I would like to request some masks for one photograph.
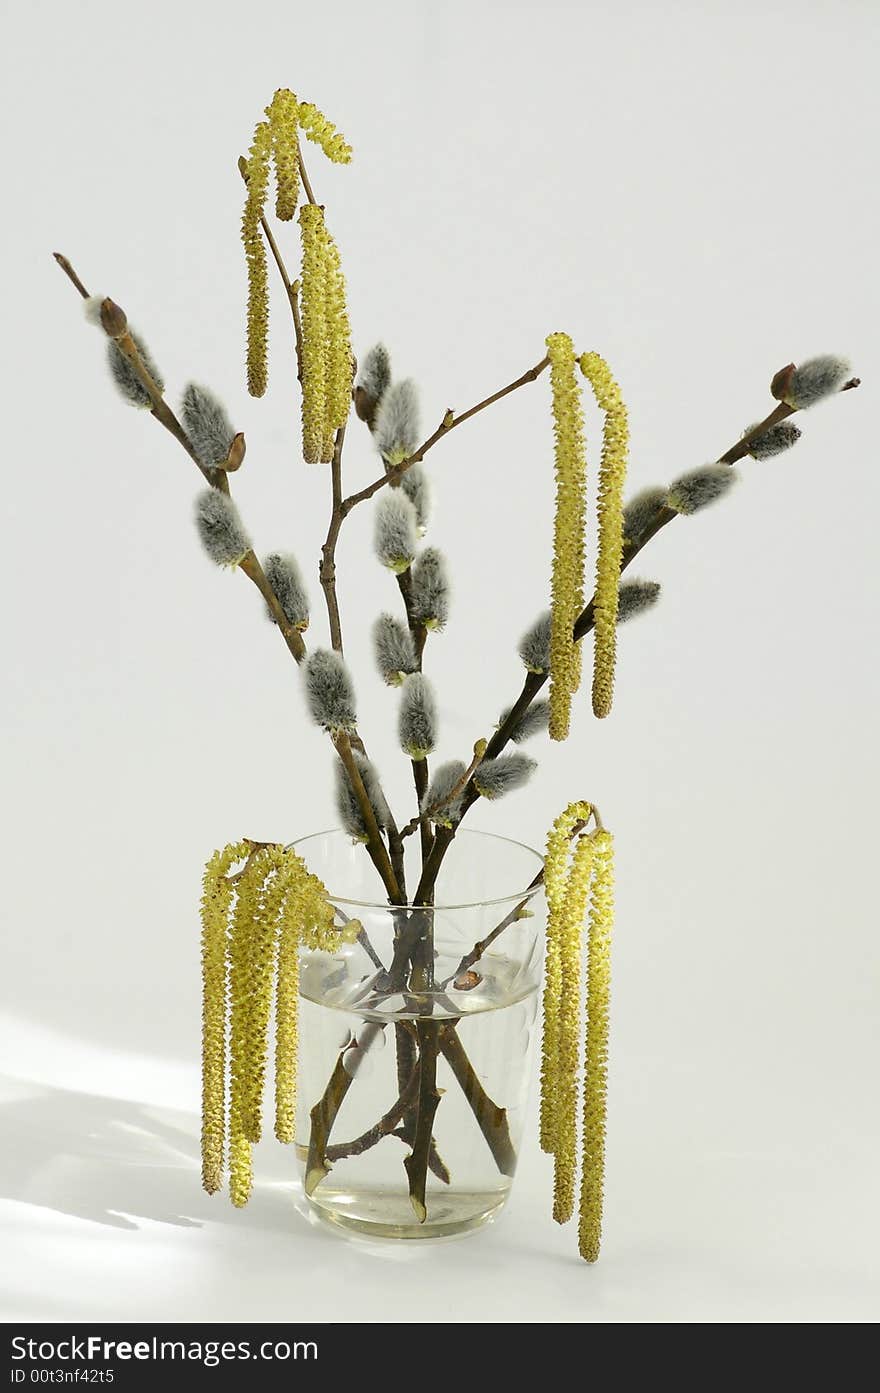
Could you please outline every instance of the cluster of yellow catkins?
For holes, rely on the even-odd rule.
[[[252,1187],[251,1146],[260,1139],[268,1047],[268,1032],[274,997],[275,1029],[275,1136],[285,1144],[294,1141],[297,1044],[298,958],[300,946],[329,950],[361,927],[351,920],[342,932],[336,928],[325,888],[296,853],[279,845],[243,841],[226,846],[211,857],[205,869],[201,906],[203,1003],[202,1108],[202,1182],[209,1194],[219,1190],[228,1169],[230,1197],[237,1207],[246,1204]],[[229,874],[237,863],[244,862],[240,872]]]
[[[554,1217],[559,1224],[569,1221],[574,1211],[577,1163],[577,1131],[581,1045],[582,928],[589,899],[586,1010],[586,1042],[583,1075],[581,1174],[579,1205],[579,1252],[589,1263],[598,1259],[601,1230],[604,1165],[610,980],[610,950],[613,921],[613,840],[601,825],[591,832],[585,830],[595,811],[589,803],[573,803],[557,819],[549,835],[545,863],[545,884],[548,907],[541,1084],[540,1140],[542,1149],[554,1157]]]
[[[336,163],[350,163],[351,148],[329,120],[311,103],[301,103],[289,89],[278,89],[265,112],[266,119],[258,123],[244,168],[248,188],[242,220],[242,235],[248,271],[247,356],[248,391],[254,396],[263,396],[267,385],[268,287],[266,248],[262,227],[268,197],[271,167],[275,169],[276,189],[275,213],[280,221],[292,221],[297,211],[301,188],[300,132],[320,147],[327,158]],[[322,209],[309,200],[301,217],[303,248],[303,337],[300,368],[303,379],[303,429],[306,461],[331,459],[334,433],[347,419],[353,366],[349,326],[338,249],[326,229]]]
[[[580,683],[580,644],[573,635],[574,624],[584,607],[586,508],[586,459],[583,415],[578,370],[589,381],[604,416],[603,442],[597,502],[598,536],[594,614],[595,637],[592,700],[594,713],[601,718],[610,713],[613,690],[620,564],[622,556],[622,496],[628,449],[627,415],[620,390],[605,361],[597,353],[586,353],[578,358],[569,335],[555,332],[546,339],[550,368],[555,447],[556,504],[551,589],[550,678],[550,736],[555,740],[564,740],[569,732],[572,697]]]

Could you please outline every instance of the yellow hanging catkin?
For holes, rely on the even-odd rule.
[[[540,1115],[540,1142],[542,1149],[549,1154],[555,1153],[557,1132],[559,1063],[559,1030],[562,983],[562,940],[568,879],[566,872],[570,839],[574,828],[580,822],[586,824],[592,814],[591,804],[584,802],[570,804],[554,823],[547,840],[544,880],[548,909],[544,988]]]
[[[594,868],[589,937],[587,988],[587,1020],[583,1125],[583,1151],[579,1227],[579,1253],[587,1262],[595,1262],[599,1255],[602,1218],[605,1151],[611,952],[614,905],[613,840],[607,831],[599,830],[593,834]]]
[[[556,1141],[554,1151],[554,1195],[553,1216],[557,1223],[566,1223],[573,1216],[577,1161],[578,1084],[580,1075],[581,1029],[582,932],[593,861],[593,847],[589,836],[582,835],[576,843],[566,889],[560,937],[561,945],[561,986],[558,1037]]]
[[[235,883],[236,901],[232,917],[229,951],[230,1019],[229,1183],[232,1202],[239,1208],[247,1203],[252,1185],[251,1145],[246,1130],[249,1103],[254,1091],[254,1066],[249,1035],[249,1020],[252,985],[254,925],[258,920],[262,884],[269,864],[269,848],[259,847],[251,852]]]
[[[257,125],[247,163],[247,192],[242,221],[242,235],[248,274],[247,335],[247,371],[248,391],[252,396],[260,397],[265,393],[267,383],[268,286],[266,252],[262,236],[261,223],[268,192],[270,160],[272,149],[272,128],[267,120]]]
[[[297,1009],[299,989],[299,948],[301,944],[314,949],[329,951],[339,942],[340,935],[334,924],[333,910],[327,899],[327,892],[319,878],[309,873],[305,864],[294,852],[288,850],[288,891],[282,908],[280,921],[276,994],[275,1113],[275,1136],[281,1143],[292,1143],[295,1139],[296,1105],[296,1075],[298,1032]]]
[[[276,215],[280,221],[290,221],[294,216],[299,199],[300,181],[298,132],[298,104],[296,96],[288,89],[277,89],[266,112],[272,132],[272,151],[276,174]]]
[[[295,1141],[297,1064],[298,1042],[299,943],[302,892],[296,884],[288,885],[288,893],[283,907],[279,934],[278,963],[276,986],[275,1095],[275,1136],[280,1143],[289,1144]]]
[[[302,438],[303,458],[308,463],[327,462],[326,419],[329,357],[327,335],[327,280],[326,269],[327,253],[323,210],[315,204],[304,204],[299,215],[302,245],[302,278],[301,289],[302,311]]]
[[[205,868],[201,906],[202,940],[202,1114],[201,1144],[203,1188],[210,1194],[217,1192],[223,1184],[226,1106],[225,1085],[227,978],[227,925],[233,890],[226,874],[232,864],[246,854],[245,843],[237,843],[214,853]]]
[[[564,740],[569,732],[571,699],[578,686],[580,671],[579,646],[573,640],[573,626],[583,607],[586,502],[585,483],[586,466],[583,419],[573,343],[566,333],[553,333],[546,340],[550,364],[555,450],[556,503],[551,591],[550,688],[549,730],[552,740]]]
[[[345,285],[338,246],[324,225],[325,246],[324,265],[326,279],[325,300],[327,351],[325,417],[323,454],[332,460],[335,433],[345,425],[351,408],[353,368],[350,325],[346,300]]]
[[[612,706],[616,649],[616,634],[620,573],[623,545],[623,489],[626,471],[629,437],[627,412],[619,387],[606,362],[597,353],[586,353],[579,360],[580,369],[591,385],[599,406],[605,414],[598,494],[598,537],[594,607],[594,662],[592,700],[594,714],[601,719],[608,715]]]
[[[254,1144],[261,1139],[261,1113],[266,1071],[268,1026],[271,1009],[275,975],[279,917],[287,891],[287,879],[284,849],[278,846],[267,847],[262,867],[262,883],[251,929],[249,996],[245,1030],[245,1044],[247,1055],[246,1088],[242,1106],[242,1128],[248,1140]]]
[[[299,125],[307,138],[317,144],[331,162],[345,164],[350,163],[352,156],[351,147],[333,125],[313,103],[302,103],[299,107],[298,115]]]

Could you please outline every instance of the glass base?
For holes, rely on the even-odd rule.
[[[483,1227],[494,1219],[503,1207],[507,1197],[506,1191],[489,1194],[456,1193],[440,1196],[432,1193],[429,1200],[429,1218],[423,1223],[418,1223],[407,1198],[402,1204],[400,1193],[386,1190],[364,1191],[334,1190],[324,1183],[315,1195],[306,1200],[310,1213],[335,1229],[379,1239],[409,1240],[449,1238],[467,1234]]]

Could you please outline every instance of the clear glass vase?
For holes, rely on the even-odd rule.
[[[460,1234],[492,1219],[504,1204],[512,1183],[526,1108],[543,947],[544,909],[540,854],[502,837],[461,830],[448,849],[430,909],[375,902],[376,873],[364,850],[339,830],[295,842],[296,850],[327,887],[339,921],[359,920],[358,936],[334,954],[302,951],[300,970],[297,1154],[302,1163],[304,1189],[314,1213],[342,1228],[382,1237],[421,1238]]]

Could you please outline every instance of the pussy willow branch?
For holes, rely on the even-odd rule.
[[[231,493],[227,474],[221,469],[206,469],[200,462],[184,429],[165,400],[161,391],[148,371],[128,330],[124,312],[112,301],[106,300],[115,333],[104,332],[114,341],[130,363],[152,402],[151,413],[174,437],[185,450],[209,484],[227,495]],[[352,753],[351,743],[360,737],[343,735],[333,741],[345,767],[369,834],[367,849],[393,902],[402,904],[404,896],[377,825],[374,812]],[[255,553],[250,550],[239,564],[239,568],[255,585],[268,605],[289,651],[299,665],[307,651],[301,635],[289,622]],[[89,298],[89,293],[67,258],[55,252],[55,260],[84,299]]]
[[[360,491],[346,498],[341,505],[345,516],[358,504],[370,498],[384,486],[395,483],[413,465],[422,461],[431,448],[458,426],[519,388],[535,381],[549,366],[549,358],[545,356],[541,361],[514,381],[492,394],[461,414],[456,416],[451,409],[447,410],[438,428],[414,453],[397,465],[389,467],[382,477]]]
[[[341,509],[342,499],[342,485],[341,466],[346,427],[337,429],[331,465],[332,489],[332,508],[327,537],[323,545],[319,574],[320,581],[325,597],[332,646],[335,651],[343,653],[343,640],[336,586],[335,550],[343,517]]]
[[[467,812],[479,796],[471,779],[463,797],[462,814],[453,829],[438,829],[430,858],[424,868],[414,902],[420,904],[425,896],[433,896],[435,883],[446,852]],[[507,746],[518,723],[548,679],[548,674],[527,673],[521,692],[505,720],[490,740],[485,759],[495,758]],[[718,463],[732,464],[748,455],[750,443],[780,421],[794,414],[797,409],[780,402],[766,418],[751,429],[722,455],[718,457]],[[625,544],[620,569],[622,574],[650,540],[679,514],[661,503],[656,512],[653,520],[638,540]],[[573,636],[578,642],[594,627],[595,601],[593,597],[575,622]],[[840,390],[844,392],[860,386],[860,379],[852,378]]]
[[[450,803],[454,802],[462,792],[486,756],[488,745],[486,741],[478,741],[474,748],[474,754],[471,762],[447,794],[427,807],[420,815],[413,818],[400,831],[401,838],[406,838],[417,830],[421,824],[430,819]]]

